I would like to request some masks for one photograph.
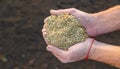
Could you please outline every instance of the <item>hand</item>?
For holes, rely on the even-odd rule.
[[[67,50],[69,51],[65,51],[58,48],[54,46],[50,45],[47,46],[47,50],[53,53],[61,62],[65,63],[72,62],[84,59],[87,54],[90,47],[90,45],[92,41],[92,39],[90,38],[89,37],[86,41],[76,44],[72,46]],[[81,11],[73,8],[70,9],[52,10],[49,12],[53,15],[58,15],[64,13],[68,13],[74,16],[80,21],[81,21],[81,22],[86,29],[89,36],[93,36],[92,37],[95,36],[94,27],[93,23],[94,24],[93,20],[92,15]],[[43,37],[47,34],[46,31],[47,30],[43,27],[42,31],[43,33]],[[45,24],[47,19],[47,17],[44,21]]]
[[[93,15],[94,14],[90,14],[79,10],[74,8],[69,8],[71,9],[64,9],[56,10],[52,10],[49,12],[53,15],[58,15],[64,13],[68,13],[76,17],[83,25],[86,29],[87,33],[90,37],[94,37],[98,34],[96,34],[96,30],[94,29],[95,25],[93,24],[95,24],[94,20],[95,22],[94,18],[95,19]],[[46,18],[44,22],[48,19]]]
[[[59,59],[62,63],[66,63],[73,62],[80,60],[85,59],[88,53],[90,46],[92,43],[93,39],[92,38],[88,38],[83,42],[81,42],[74,45],[70,47],[67,51],[63,50],[60,49],[54,46],[50,45],[47,46],[47,50],[49,51]],[[88,59],[91,55],[91,53],[92,55],[94,50],[93,45],[88,56]],[[45,29],[43,29],[42,32],[43,32],[43,36],[45,36],[47,34]]]
[[[60,49],[54,46],[50,45],[47,46],[47,50],[49,51],[55,56],[63,63],[75,62],[76,61],[80,60],[85,59],[88,53],[90,46],[92,43],[93,39],[92,38],[88,38],[83,42],[81,42],[74,45],[70,47],[67,51],[63,50]],[[93,45],[88,56],[89,59],[92,55],[95,48],[94,49]],[[43,32],[43,36],[45,36],[47,34],[45,29],[43,29],[42,32]]]
[[[60,49],[54,46],[50,45],[47,46],[47,50],[49,51],[59,59],[62,63],[66,63],[73,62],[80,60],[85,59],[87,55],[89,49],[93,39],[89,38],[85,41],[77,44],[76,44],[72,46],[66,51]],[[92,56],[90,55],[93,54],[94,49],[93,47],[90,51],[89,55],[88,56],[88,57]]]

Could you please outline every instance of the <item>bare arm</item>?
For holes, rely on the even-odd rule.
[[[93,17],[94,15],[95,21],[94,27],[95,25],[94,29],[96,30],[96,35],[98,35],[110,32],[118,30],[120,30],[120,5],[118,6],[116,6],[107,10],[93,14],[92,13]]]
[[[114,31],[119,30],[120,30],[120,5],[118,6],[116,6],[107,10],[93,14],[91,15],[95,18],[94,21],[94,26],[95,34],[98,35]],[[93,45],[94,52],[93,50],[90,57],[90,59],[106,63],[117,67],[120,68],[120,47],[118,46],[111,45],[103,43],[96,41],[95,41]]]
[[[119,30],[120,30],[120,5],[118,6],[116,6],[107,10],[92,14],[87,13],[74,8],[67,9],[53,10],[50,11],[51,14],[56,15],[63,13],[69,13],[73,15],[81,22],[82,22],[83,26],[85,27],[87,32],[90,37],[94,37],[98,35],[114,31]]]
[[[117,67],[120,68],[120,47],[119,46],[115,46],[103,43],[96,41],[95,41],[93,45],[92,51],[91,52],[93,53],[91,53],[89,58],[93,60],[94,60],[106,63]],[[93,50],[94,50],[94,51],[93,52]]]
[[[67,13],[66,12],[71,14],[75,16],[76,18],[82,22],[84,27],[86,28],[88,35],[93,37],[98,35],[114,31],[119,30],[120,30],[120,6],[115,6],[117,7],[114,7],[110,9],[100,12],[92,14],[89,14],[81,11],[74,8],[69,9],[53,10],[52,9],[51,14],[55,15],[63,13]],[[96,41],[94,42],[89,55],[89,59],[95,60],[109,64],[111,64],[115,66],[120,68],[120,48],[119,46],[115,46],[103,43]],[[47,50],[49,51],[57,57],[61,62],[66,63],[73,62],[84,59],[86,57],[86,53],[87,54],[90,47],[91,41],[94,39],[89,38],[85,41],[80,43],[78,43],[70,47],[68,51],[65,51],[50,45],[47,46]],[[43,37],[46,33],[44,26],[42,31],[43,33]]]

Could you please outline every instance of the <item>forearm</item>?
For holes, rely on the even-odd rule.
[[[118,46],[114,46],[107,44],[95,41],[93,45],[92,53],[90,55],[90,59],[102,62],[115,66],[119,68],[120,68],[120,47]]]
[[[96,35],[98,35],[110,32],[118,30],[120,30],[120,5],[118,6],[116,6],[107,10],[93,14],[93,15],[95,19],[95,27],[94,27],[96,31]]]

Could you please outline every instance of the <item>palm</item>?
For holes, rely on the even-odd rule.
[[[90,49],[90,45],[92,41],[92,40],[93,39],[90,38],[86,39],[86,41],[79,43],[76,44],[72,46],[67,50],[69,51],[65,51],[58,48],[54,46],[49,45],[47,48],[47,50],[53,53],[61,62],[65,63],[72,62],[84,59],[88,52],[89,47]]]

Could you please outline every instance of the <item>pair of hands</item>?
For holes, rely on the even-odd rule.
[[[60,49],[54,46],[50,45],[47,46],[47,50],[49,51],[59,59],[62,63],[66,63],[73,62],[84,59],[85,58],[87,54],[93,39],[92,38],[88,38],[87,40],[86,38],[86,41],[78,43],[72,46],[66,51]],[[94,27],[95,22],[94,21],[94,16],[91,14],[86,13],[82,11],[78,10],[74,8],[69,8],[71,9],[64,9],[56,10],[52,10],[50,11],[51,15],[58,15],[64,13],[68,13],[74,16],[80,21],[81,21],[81,22],[86,29],[87,33],[89,36],[89,37],[93,37],[97,35],[95,30]],[[45,30],[44,25],[42,30],[43,34],[43,38],[47,33],[46,32],[46,28]],[[89,56],[91,56],[92,53],[94,49],[91,49]],[[47,17],[44,21],[45,24],[47,19]]]

